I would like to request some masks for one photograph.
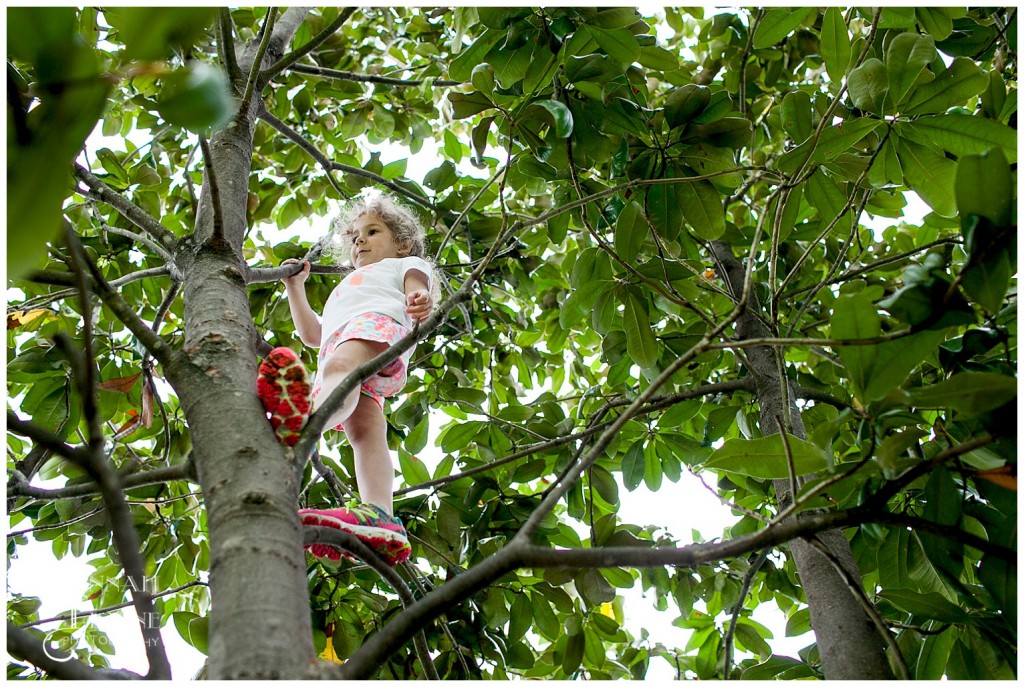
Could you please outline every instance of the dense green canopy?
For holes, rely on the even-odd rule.
[[[210,656],[210,677],[311,677],[312,656],[347,663],[322,669],[330,677],[639,679],[660,659],[688,678],[880,677],[1010,679],[1016,676],[1016,9],[1008,8],[666,9],[654,16],[629,8],[60,8],[8,8],[8,511],[8,558],[30,539],[51,542],[55,557],[89,557],[97,567],[79,611],[133,603]],[[413,538],[413,561],[390,576],[377,562],[333,566],[300,557],[296,506],[336,503],[353,481],[351,450],[337,432],[285,451],[263,425],[251,378],[268,345],[293,347],[312,368],[316,353],[298,342],[280,283],[282,259],[321,255],[306,226],[324,227],[341,202],[367,186],[392,191],[421,214],[446,292],[440,309],[419,333],[415,370],[404,394],[391,401],[389,437],[399,473],[396,508]],[[39,601],[9,589],[9,676],[86,677],[109,665],[87,617],[37,626]],[[688,535],[619,517],[622,493],[676,491],[685,471],[713,476],[735,522],[689,547]],[[694,632],[685,647],[630,631],[621,598],[632,587]],[[778,607],[795,635],[813,627],[817,641],[795,656],[774,654],[771,632],[750,616],[760,604]],[[319,312],[340,269],[321,260],[306,287]],[[70,637],[78,660],[47,663],[39,639]],[[134,573],[154,578],[155,600],[121,582]],[[412,160],[435,148],[441,155],[418,177]],[[152,676],[166,676],[158,648],[148,647]],[[916,193],[926,212],[906,212]]]

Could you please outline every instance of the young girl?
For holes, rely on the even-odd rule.
[[[323,400],[356,368],[372,359],[408,333],[414,324],[427,318],[435,305],[431,293],[432,269],[423,258],[425,251],[424,231],[413,214],[388,195],[357,199],[332,224],[332,231],[342,239],[337,254],[343,260],[350,259],[355,269],[336,287],[327,300],[321,323],[307,301],[304,284],[311,268],[305,260],[301,272],[284,280],[293,322],[303,344],[319,348],[318,365],[309,401],[304,400],[302,391],[309,389],[304,368],[294,352],[284,347],[274,349],[259,367],[258,394],[282,443],[293,446],[316,398]],[[411,551],[403,524],[393,514],[393,488],[394,470],[386,438],[387,424],[383,413],[384,399],[400,392],[405,384],[412,348],[350,393],[327,425],[345,432],[354,453],[357,487],[362,503],[351,507],[325,510],[303,509],[299,511],[302,524],[333,527],[351,533],[379,552],[392,566],[407,559]],[[307,547],[314,556],[337,561],[343,555],[335,548],[321,543]],[[297,263],[293,258],[281,264]]]

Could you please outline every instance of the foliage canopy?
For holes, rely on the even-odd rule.
[[[211,656],[211,676],[240,676],[220,663],[238,627],[205,581],[235,523],[225,509],[262,513],[252,499],[214,508],[218,466],[234,445],[281,464],[284,451],[259,424],[254,388],[210,412],[208,399],[270,343],[300,348],[274,268],[284,259],[320,253],[295,236],[304,221],[323,227],[341,199],[373,185],[404,197],[432,229],[430,247],[453,295],[423,336],[408,389],[391,406],[389,436],[401,477],[395,505],[413,538],[414,562],[396,582],[373,565],[310,566],[292,606],[311,610],[312,652],[345,664],[335,676],[431,677],[430,663],[403,641],[419,629],[440,678],[642,678],[659,656],[687,677],[791,678],[837,676],[814,643],[795,658],[772,654],[770,631],[749,617],[759,604],[777,604],[799,635],[817,612],[786,541],[841,527],[891,671],[918,679],[1014,678],[1016,671],[1016,10],[1004,8],[671,9],[650,18],[631,8],[296,9],[127,8],[8,8],[8,496],[9,558],[30,538],[52,542],[54,556],[92,557],[89,601],[96,610],[123,603],[132,589],[112,582],[134,568],[156,579],[155,609],[165,626]],[[712,474],[736,521],[697,547],[678,546],[680,534],[618,517],[621,491],[676,489],[683,471]],[[333,503],[339,488],[319,468],[351,476],[351,453],[341,437],[329,433],[294,489],[267,479],[269,509]],[[688,646],[670,647],[626,631],[619,589],[639,586],[694,633]],[[7,616],[21,645],[9,651],[38,665],[38,601],[12,592]],[[83,617],[49,635],[74,637],[78,661],[44,669],[107,668],[99,633]],[[317,311],[336,282],[337,266],[321,265],[306,286]],[[422,178],[409,178],[410,160],[429,142],[443,155]],[[140,570],[125,553],[124,521],[137,533]],[[110,145],[78,154],[97,123]],[[416,616],[402,608],[413,599],[448,599]],[[904,214],[910,191],[929,207],[922,219]],[[241,292],[247,312],[211,296]],[[298,525],[291,521],[288,554],[298,561]],[[17,660],[7,674],[27,678],[33,670]],[[250,147],[235,160],[231,135]]]

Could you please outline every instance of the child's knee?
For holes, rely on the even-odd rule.
[[[326,376],[344,376],[350,373],[356,366],[349,360],[347,356],[336,354],[327,358],[322,365],[323,374]]]

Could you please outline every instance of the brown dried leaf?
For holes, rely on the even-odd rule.
[[[99,383],[97,386],[101,389],[107,391],[125,393],[129,393],[131,389],[142,374],[141,371],[131,376],[107,380]]]

